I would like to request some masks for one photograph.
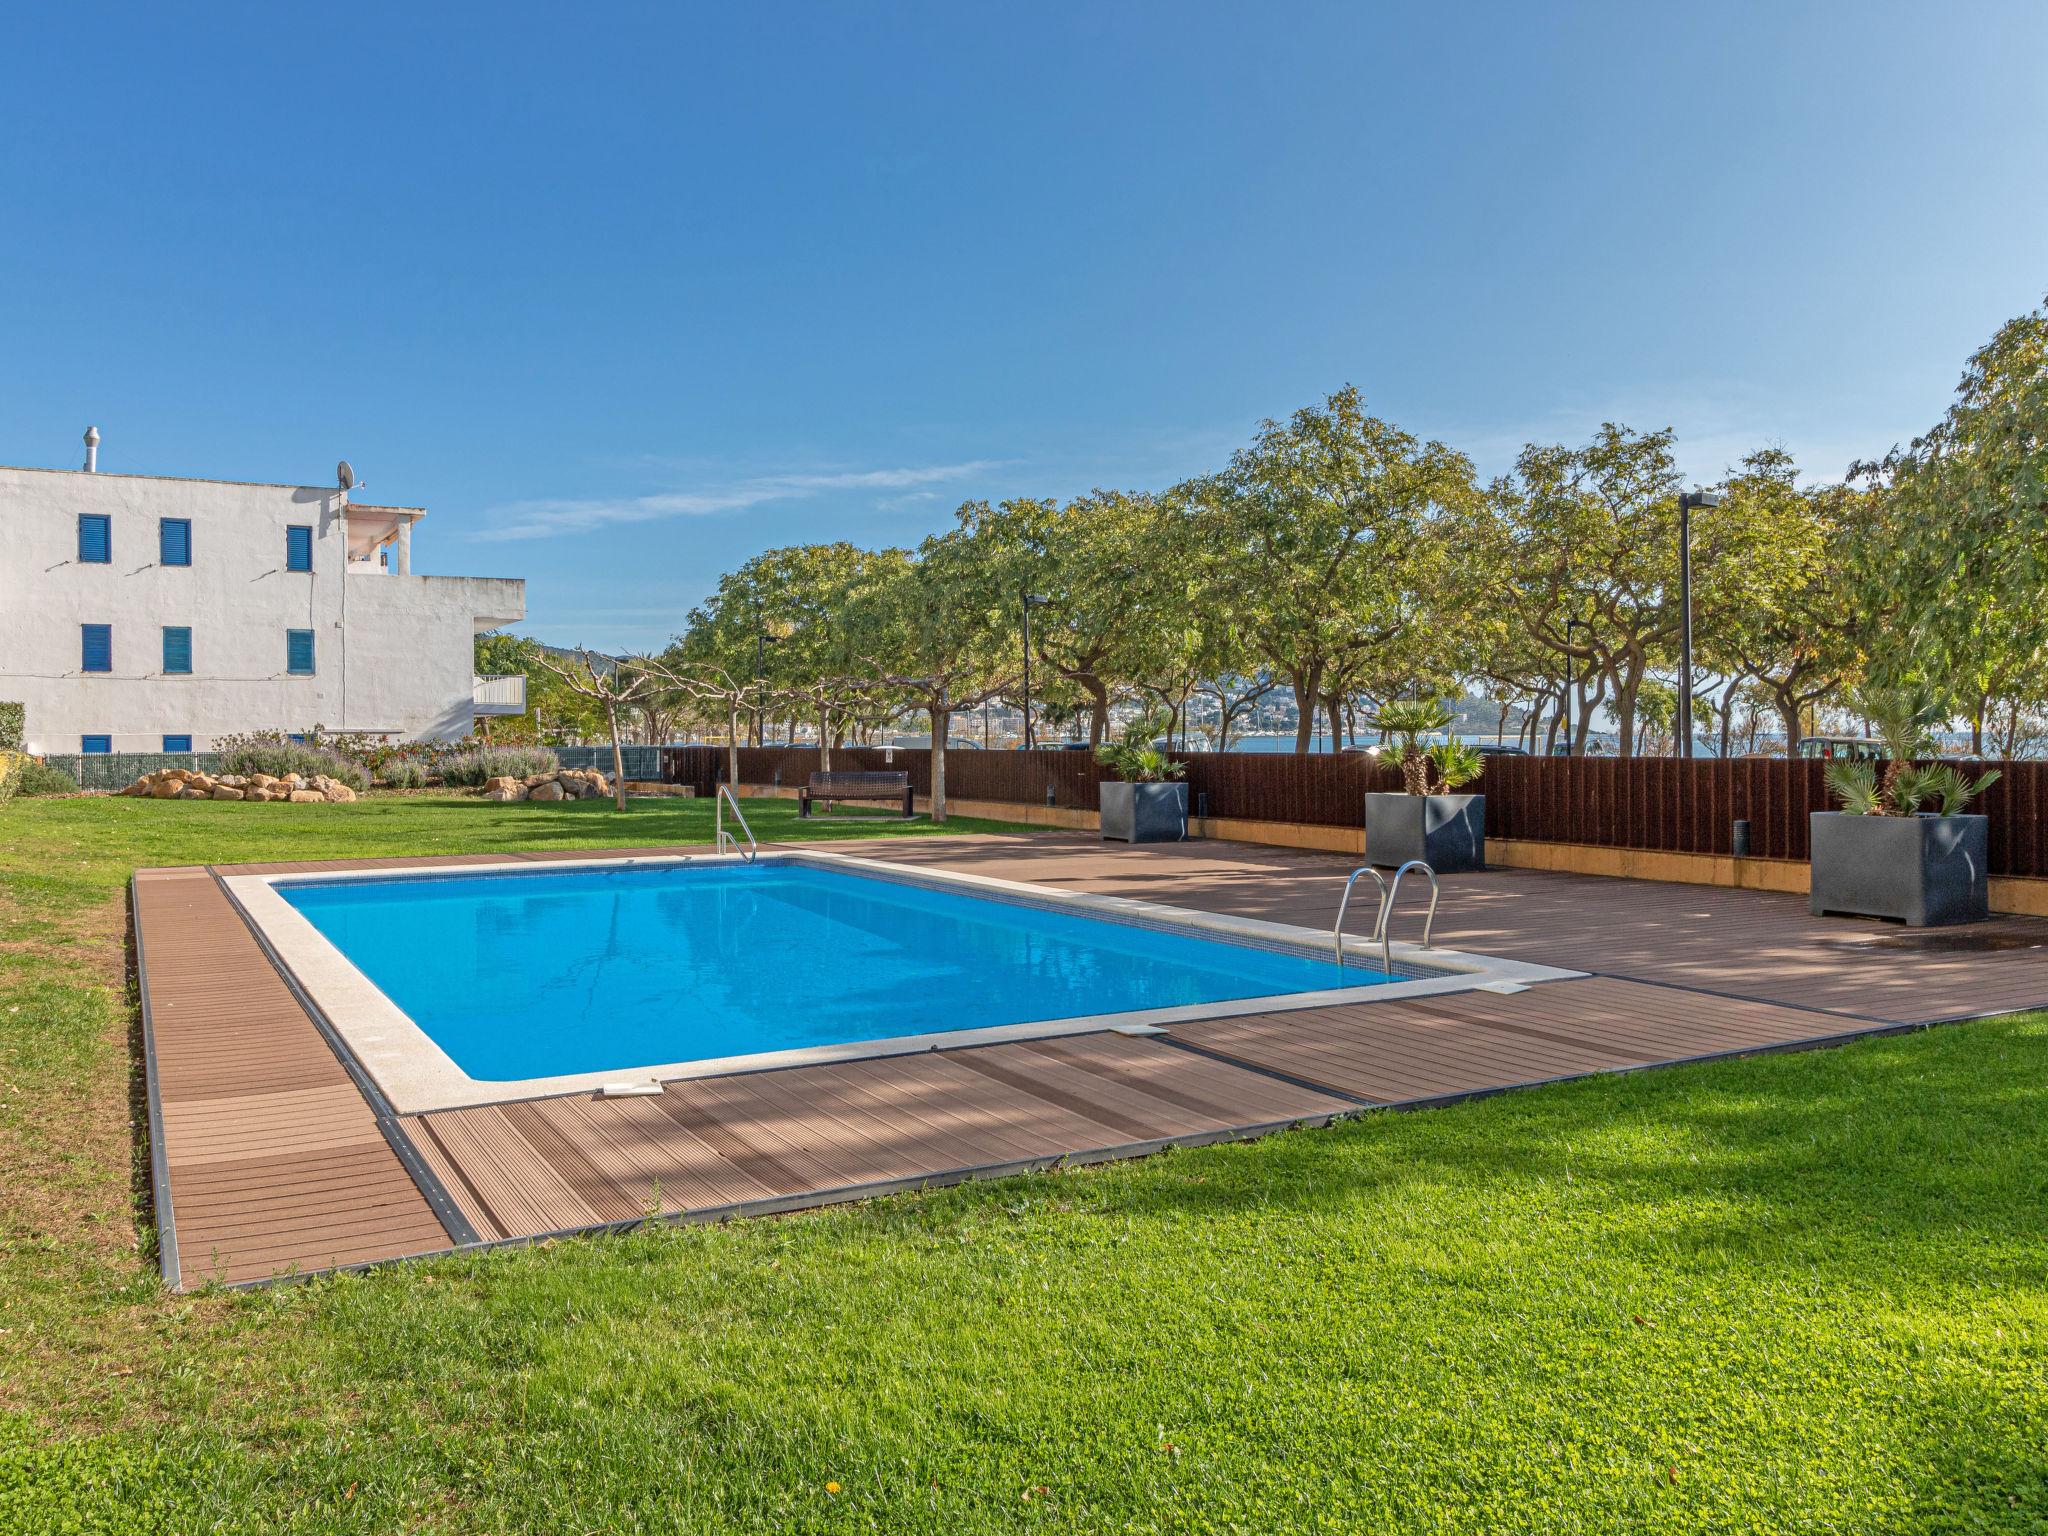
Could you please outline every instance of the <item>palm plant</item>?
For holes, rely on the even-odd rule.
[[[1128,722],[1115,741],[1103,744],[1097,751],[1097,759],[1127,782],[1140,783],[1166,782],[1184,777],[1187,770],[1186,763],[1171,759],[1154,744],[1165,722],[1165,716],[1149,712]]]
[[[1998,770],[1988,770],[1972,783],[1950,764],[1920,765],[1913,760],[1935,751],[1934,727],[1949,714],[1946,706],[1923,683],[1897,689],[1859,694],[1851,707],[1868,720],[1884,748],[1885,758],[1882,775],[1872,762],[1838,760],[1827,765],[1824,781],[1849,814],[1899,816],[1918,815],[1930,801],[1935,807],[1931,814],[1955,816],[2001,776]]]
[[[1421,737],[1448,728],[1454,716],[1440,700],[1393,701],[1383,706],[1370,724],[1394,738],[1399,748],[1399,761],[1405,793],[1418,796],[1448,793],[1477,778],[1484,768],[1483,757],[1471,746],[1448,740],[1423,748]]]

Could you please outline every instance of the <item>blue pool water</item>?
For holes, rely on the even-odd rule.
[[[893,1037],[1372,984],[1381,974],[1261,949],[797,865],[766,863],[488,876],[278,883],[277,891],[474,1079],[498,1081],[611,1070]]]

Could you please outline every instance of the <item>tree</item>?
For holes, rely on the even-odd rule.
[[[973,708],[1015,687],[1014,659],[1020,639],[1012,606],[996,583],[996,567],[969,531],[960,529],[925,540],[915,558],[858,593],[845,612],[849,648],[862,659],[874,681],[928,717],[931,737],[931,818],[937,823],[946,821],[946,753],[953,712]]]
[[[674,683],[657,663],[647,658],[632,658],[630,664],[599,665],[613,659],[593,656],[587,649],[578,648],[575,662],[562,666],[543,653],[538,657],[539,665],[554,676],[572,693],[595,703],[603,712],[612,748],[615,807],[622,814],[627,808],[621,737],[621,714],[663,683]]]
[[[1855,599],[1854,532],[1867,520],[1869,496],[1840,485],[1801,490],[1792,457],[1780,449],[1769,448],[1750,454],[1722,486],[1721,523],[1739,533],[1739,543],[1717,550],[1716,599],[1701,628],[1700,655],[1721,678],[1720,723],[1724,753],[1732,731],[1734,709],[1743,682],[1753,678],[1777,707],[1789,754],[1798,748],[1808,707],[1838,691],[1858,670],[1860,617]]]
[[[1679,488],[1668,429],[1647,434],[1607,422],[1585,446],[1529,445],[1518,458],[1514,474],[1494,482],[1469,533],[1482,555],[1472,568],[1485,572],[1485,586],[1467,598],[1511,613],[1530,640],[1581,676],[1595,675],[1617,722],[1621,755],[1635,751],[1637,702],[1651,669],[1667,660],[1678,629],[1676,499]],[[1714,572],[1728,572],[1725,532],[1731,521],[1704,513],[1694,520],[1696,604],[1715,606]],[[1591,709],[1574,710],[1581,724],[1573,749],[1582,751]]]
[[[1978,751],[1988,708],[2002,696],[2029,701],[2042,697],[2048,668],[2048,605],[2041,597],[2048,580],[2048,304],[2008,322],[1970,359],[1949,410],[1933,430],[1875,464],[1858,464],[1851,475],[1874,494],[1873,536],[1866,541],[1865,596],[1873,611],[1889,615],[1872,658],[1872,680],[1886,687],[1934,677],[1969,710]]]
[[[1152,562],[1165,554],[1157,534],[1164,517],[1158,498],[1144,494],[1100,490],[1064,504],[1028,499],[964,504],[958,514],[960,529],[974,538],[990,562],[996,591],[1018,605],[1027,593],[1042,599],[1032,617],[1032,647],[1035,664],[1070,686],[1088,708],[1090,747],[1100,747],[1106,735],[1110,701],[1119,688],[1136,681],[1155,617],[1134,599],[1137,589],[1156,575]]]
[[[542,743],[596,734],[602,719],[594,704],[563,686],[558,677],[540,663],[547,651],[537,640],[492,630],[475,638],[473,668],[478,675],[523,675],[526,680],[524,713],[517,716],[484,717],[484,739],[509,743]]]
[[[1418,618],[1418,566],[1437,554],[1426,534],[1442,512],[1462,506],[1472,496],[1473,474],[1469,460],[1438,443],[1425,442],[1367,413],[1357,389],[1347,386],[1319,405],[1298,410],[1285,424],[1267,420],[1251,446],[1236,453],[1225,473],[1186,486],[1182,492],[1201,513],[1191,523],[1212,566],[1214,600],[1225,606],[1270,672],[1292,689],[1298,710],[1297,753],[1309,751],[1318,707],[1329,702],[1331,681],[1403,635]]]

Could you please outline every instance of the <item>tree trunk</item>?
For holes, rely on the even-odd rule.
[[[947,819],[945,767],[946,769],[946,748],[951,712],[950,707],[943,702],[928,707],[931,730],[931,768],[930,815],[934,823],[943,824]]]
[[[1090,751],[1100,748],[1107,736],[1109,709],[1107,691],[1100,681],[1091,677],[1081,680],[1090,700]]]
[[[1803,738],[1802,723],[1802,703],[1795,694],[1783,686],[1774,683],[1770,685],[1773,702],[1779,713],[1786,734],[1786,754],[1788,758],[1794,757]]]
[[[1983,728],[1987,701],[1980,696],[1972,713],[1971,722],[1971,754],[1974,759],[1982,760]]]
[[[740,707],[738,700],[728,700],[728,764],[727,781],[737,796],[739,775]]]
[[[1633,677],[1625,680],[1616,675],[1615,712],[1618,728],[1618,756],[1633,757],[1636,735],[1636,698],[1639,679]]]
[[[627,808],[620,729],[616,704],[607,699],[606,704],[607,721],[610,733],[614,771],[615,809],[622,814]]]
[[[831,772],[831,762],[832,740],[830,730],[830,714],[829,705],[821,703],[819,707],[819,719],[818,730],[819,738],[820,772]]]
[[[1332,742],[1331,751],[1335,753],[1341,750],[1342,739],[1341,722],[1341,711],[1342,701],[1338,696],[1331,694],[1324,697],[1324,708],[1328,718]]]
[[[1306,674],[1296,673],[1290,681],[1297,709],[1297,736],[1294,750],[1297,755],[1307,755],[1311,749],[1315,725],[1316,707],[1322,668],[1318,665]]]

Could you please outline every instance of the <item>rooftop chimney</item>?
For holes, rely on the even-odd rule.
[[[100,441],[100,435],[96,426],[89,426],[84,435],[86,450],[84,465],[84,472],[96,472],[97,449]]]

